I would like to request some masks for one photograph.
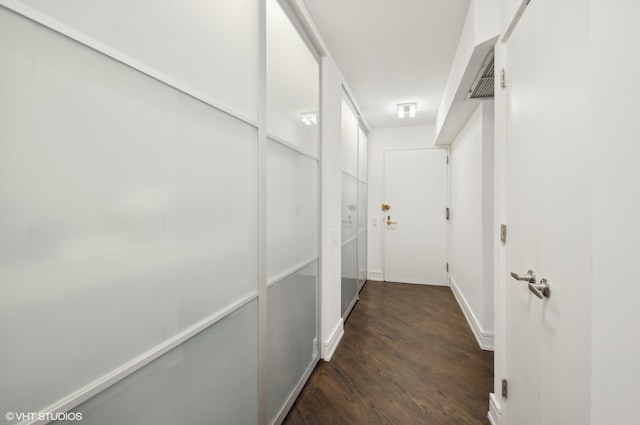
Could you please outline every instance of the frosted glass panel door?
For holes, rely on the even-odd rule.
[[[185,89],[219,108],[222,108],[257,122],[258,18],[258,2],[253,0],[213,1],[185,0],[177,1],[131,0],[90,1],[82,0],[19,0],[24,4],[97,41],[129,63],[135,64],[143,72],[170,80],[171,84]]]
[[[357,276],[358,284],[358,288],[361,289],[367,279],[367,233],[365,232],[358,236],[358,246],[357,250],[358,259],[357,257],[358,271]]]
[[[267,220],[266,237],[267,253],[267,419],[269,424],[281,423],[319,358],[318,325],[318,266],[319,194],[318,185],[319,125],[317,116],[319,96],[319,64],[277,1],[267,0],[267,133]]]
[[[319,346],[317,336],[317,260],[313,263],[290,276],[269,287],[268,292],[268,337],[269,335],[267,370],[268,386],[268,413],[269,423],[273,422],[281,412],[301,379],[305,374],[310,372],[317,359]]]
[[[197,425],[210,423],[234,425],[254,424],[257,417],[257,388],[258,316],[257,301],[253,301],[131,375],[73,410],[82,414],[82,421],[63,421],[67,424],[88,423],[94,425],[128,424],[143,425],[172,424]]]
[[[356,178],[343,172],[342,174],[342,212],[341,216],[342,222],[342,240],[343,244],[348,242],[357,236],[358,218],[358,198],[357,193],[358,187]]]
[[[303,264],[317,257],[318,253],[318,165],[317,161],[277,142],[269,140],[267,148],[267,274],[270,283]]]
[[[14,13],[0,7],[0,235],[0,340],[3,346],[0,367],[0,411],[34,412],[65,398],[233,304],[257,293],[257,129],[97,52]],[[225,220],[216,220],[222,203],[226,208]]]
[[[366,134],[361,127],[359,130],[358,143],[358,179],[362,182],[367,183],[368,179],[368,138]]]
[[[277,0],[267,0],[267,130],[270,137],[289,144],[299,151],[318,157],[319,151],[318,111],[319,107],[319,63],[282,9]]]
[[[342,171],[352,176],[357,177],[358,173],[358,134],[359,130],[358,125],[358,119],[347,100],[343,98],[342,105],[341,143],[342,161]]]
[[[245,425],[282,420],[318,359],[319,63],[277,0],[266,0],[266,22],[258,22],[261,0],[169,1],[0,0],[0,342],[0,412],[81,411],[89,424],[215,423]],[[258,349],[258,341],[267,341],[266,350]]]
[[[342,311],[343,317],[349,313],[349,307],[353,306],[359,290],[366,281],[367,268],[367,136],[365,132],[359,125],[359,120],[351,103],[343,97],[342,106],[341,147],[342,157],[342,290]]]
[[[365,283],[367,276],[367,198],[367,183],[360,180],[358,182],[358,254],[357,267],[358,271],[357,276],[359,289]]]
[[[356,272],[357,264],[357,239],[354,239],[342,246],[341,265],[341,310],[343,317],[347,314],[358,293],[358,285]]]

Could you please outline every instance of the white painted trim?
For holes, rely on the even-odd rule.
[[[327,56],[329,55],[327,46],[322,37],[306,6],[302,0],[287,0],[288,5],[295,14],[299,22],[304,28],[306,34],[309,38],[309,41],[313,43],[315,49],[320,57]]]
[[[358,239],[358,235],[356,235],[351,238],[346,240],[346,241],[341,244],[341,248],[343,248],[347,245],[357,240]]]
[[[368,124],[365,118],[362,114],[360,109],[356,102],[354,97],[347,83],[343,77],[342,88],[344,93],[347,97],[353,107],[358,118],[359,123],[361,127],[363,127],[366,134],[370,132],[371,128]]]
[[[211,326],[258,298],[259,293],[255,292],[204,319],[185,330],[135,358],[116,369],[92,382],[68,396],[42,409],[41,412],[56,413],[62,413],[67,412],[77,407],[94,396],[107,389],[160,357],[166,353],[189,340]],[[20,425],[47,424],[48,420],[35,420],[25,421]]]
[[[359,302],[359,290],[355,295],[354,297],[345,311],[343,315],[343,321],[346,320],[351,313],[357,302],[358,300]]]
[[[488,419],[490,424],[493,425],[498,425],[498,422],[496,417],[492,415],[492,413],[490,410],[487,415],[487,419]]]
[[[494,349],[494,336],[493,332],[487,332],[483,330],[481,325],[474,314],[470,306],[459,289],[453,277],[449,276],[449,285],[466,319],[481,349],[493,351]]]
[[[285,13],[296,30],[318,63],[319,66],[321,55],[315,40],[314,41],[308,32],[309,27],[304,25],[302,20],[307,18],[301,15],[299,8],[294,10],[295,5],[288,0],[277,0],[284,13]]]
[[[318,363],[320,359],[318,355],[316,355],[295,387],[289,396],[286,403],[282,407],[279,412],[272,424],[273,425],[281,425],[303,388]]]
[[[345,175],[353,178],[357,181],[355,182],[361,181],[358,178],[358,176],[346,171],[342,170],[341,172]]]
[[[384,276],[382,271],[369,271],[368,274],[368,280],[377,281],[384,281]]]
[[[508,276],[506,265],[506,253],[505,246],[498,237],[501,224],[506,223],[506,172],[506,89],[497,88],[495,93],[494,104],[495,119],[494,134],[494,240],[493,254],[494,258],[494,367],[494,390],[495,394],[501,394],[501,378],[507,376],[507,361],[506,357],[508,344],[506,333],[507,321],[506,277]],[[495,69],[502,69],[505,65],[505,43],[497,43],[495,51]]]
[[[344,323],[343,319],[340,319],[333,331],[329,339],[323,343],[322,350],[322,357],[324,361],[330,361],[341,340],[344,335]]]
[[[530,1],[531,0],[521,0],[521,3],[516,12],[504,34],[502,37],[502,42],[505,43],[508,41],[511,35],[524,13]]]
[[[320,157],[318,154],[303,150],[301,147],[287,141],[277,136],[272,135],[268,133],[267,138],[272,141],[290,149],[309,158],[318,162],[320,162]]]
[[[222,106],[222,102],[191,87],[107,45],[27,5],[18,0],[0,0],[0,5],[24,17],[102,54],[150,77],[214,108],[253,127],[258,129],[258,124],[255,120],[248,117],[228,106]]]
[[[501,425],[503,417],[502,416],[503,411],[501,406],[501,402],[495,394],[496,393],[490,393],[489,402],[489,410],[487,415],[488,419],[492,425]]]
[[[267,35],[267,11],[266,0],[258,0],[258,32],[257,36],[258,48],[257,79],[258,96],[257,109],[258,131],[258,265],[258,287],[259,291],[258,304],[258,353],[257,376],[257,425],[266,425],[268,420],[267,374],[268,362],[267,354],[268,348],[268,319],[267,256],[267,157],[268,144],[267,123]]]
[[[283,280],[308,266],[320,258],[315,256],[291,268],[269,280],[267,283],[267,289],[275,285]]]
[[[358,292],[360,292],[364,286],[367,280],[368,279],[363,279],[365,280],[360,281],[358,285]]]

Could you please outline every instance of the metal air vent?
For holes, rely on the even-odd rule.
[[[481,67],[473,83],[472,84],[468,94],[466,100],[473,99],[477,99],[494,98],[494,50],[490,50]]]

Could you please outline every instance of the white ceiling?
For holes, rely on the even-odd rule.
[[[372,128],[434,123],[465,19],[470,0],[303,0],[307,7],[365,118]],[[397,117],[396,104],[405,102],[418,102],[417,117],[412,119]]]

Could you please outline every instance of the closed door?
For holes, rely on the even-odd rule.
[[[507,262],[507,317],[508,349],[507,358],[508,380],[511,386],[508,396],[509,424],[528,425],[539,425],[539,356],[539,332],[543,300],[539,299],[528,290],[528,282],[514,280],[510,275],[510,271],[525,275],[530,270],[539,273],[539,261],[538,206],[541,200],[538,188],[540,156],[536,141],[537,93],[534,19],[527,13],[522,18],[507,45],[506,52],[510,82],[507,97],[507,148],[506,213],[508,225]]]
[[[579,1],[569,2],[558,9],[555,1],[530,2],[504,48],[507,85],[505,91],[506,123],[506,205],[507,241],[505,245],[506,261],[506,285],[507,377],[508,381],[507,424],[516,425],[589,424],[590,384],[590,234],[590,170],[585,165],[589,160],[588,141],[589,93],[584,91],[588,56],[581,47],[588,43],[588,20],[580,19],[585,8]],[[566,27],[572,27],[572,34],[566,34]]]
[[[384,248],[384,277],[386,281],[422,284],[447,285],[447,223],[446,219],[447,197],[447,151],[443,149],[413,149],[411,150],[389,150],[384,153],[384,205],[381,215],[382,225],[385,229]]]

